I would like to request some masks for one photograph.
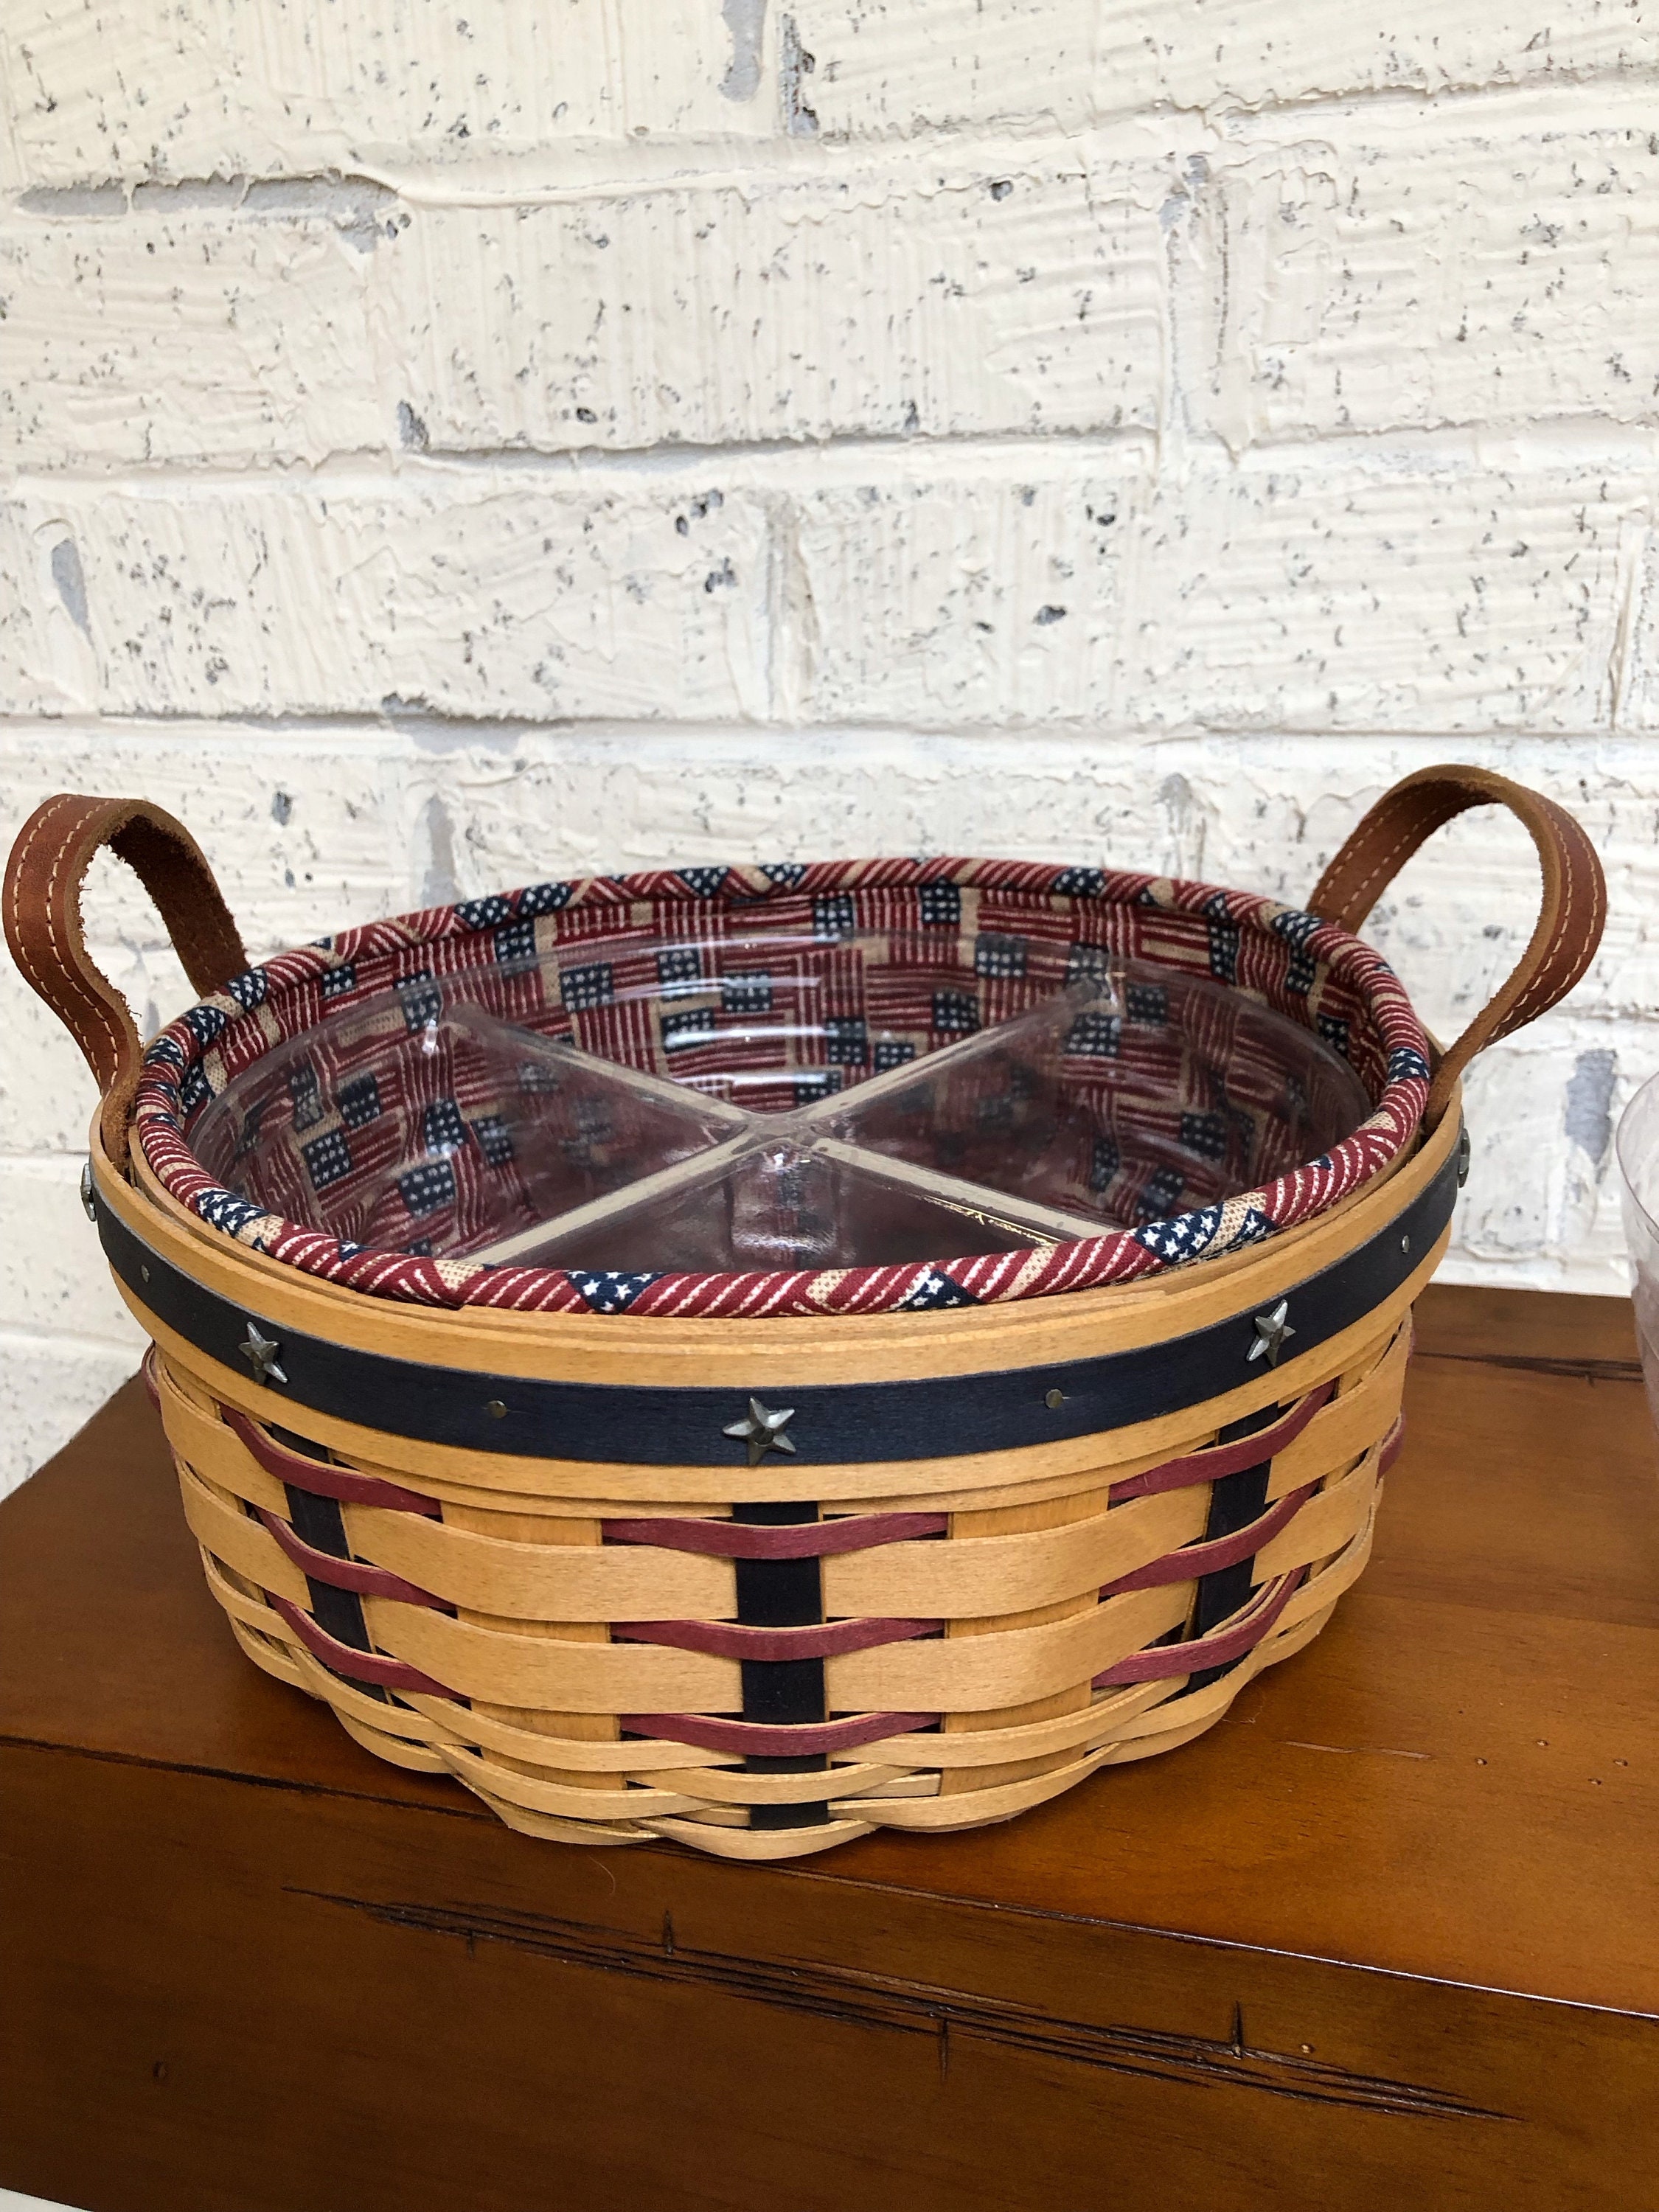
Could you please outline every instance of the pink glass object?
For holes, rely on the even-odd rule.
[[[1659,1075],[1644,1084],[1627,1105],[1619,1124],[1615,1143],[1626,1245],[1632,1270],[1636,1326],[1643,1372],[1651,1414],[1659,1426]]]

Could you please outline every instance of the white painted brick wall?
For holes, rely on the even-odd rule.
[[[1291,137],[1254,118],[1232,126],[1229,157],[1194,189],[1192,251],[1202,265],[1204,375],[1195,361],[1191,416],[1234,449],[1310,435],[1466,426],[1525,432],[1538,423],[1651,423],[1659,375],[1659,152],[1653,84],[1632,88],[1535,91],[1496,102],[1413,103],[1405,110],[1358,100],[1330,108]]]
[[[394,469],[383,461],[368,471],[184,482],[167,472],[123,480],[24,478],[0,514],[0,561],[35,584],[0,621],[0,684],[19,707],[42,713],[373,713],[394,696],[453,715],[505,714],[531,720],[578,716],[761,717],[766,713],[768,520],[763,495],[658,473],[532,473],[440,464]]]
[[[1598,1290],[1621,1286],[1610,1118],[1659,1057],[1659,9],[1637,0],[572,0],[459,15],[396,0],[8,0],[0,45],[0,832],[58,787],[145,793],[186,817],[213,856],[256,956],[349,921],[554,873],[690,859],[953,849],[1114,860],[1303,896],[1364,805],[1411,766],[1459,756],[1533,781],[1581,812],[1607,861],[1613,903],[1605,951],[1570,1006],[1486,1059],[1469,1086],[1477,1162],[1448,1276]],[[0,1486],[58,1445],[137,1358],[73,1194],[92,1089],[69,1042],[8,967],[0,972]],[[1534,878],[1528,842],[1506,819],[1461,822],[1405,873],[1373,928],[1442,1034],[1465,1022],[1525,942]],[[90,939],[151,1029],[187,995],[137,884],[111,862],[88,891]]]

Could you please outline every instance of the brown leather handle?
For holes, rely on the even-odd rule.
[[[101,1130],[108,1158],[118,1163],[125,1157],[125,1129],[141,1072],[143,1050],[133,1016],[122,995],[97,969],[86,952],[79,896],[93,856],[106,845],[132,867],[154,901],[197,994],[204,997],[246,969],[247,957],[204,854],[181,824],[167,812],[144,801],[63,793],[46,800],[25,823],[14,845],[4,875],[3,915],[6,939],[22,975],[74,1036],[103,1094]]]
[[[1606,884],[1596,853],[1579,823],[1554,803],[1493,772],[1449,764],[1424,769],[1400,781],[1369,811],[1326,869],[1309,901],[1310,911],[1356,933],[1388,884],[1434,831],[1457,815],[1477,805],[1504,805],[1517,816],[1534,840],[1542,868],[1542,902],[1539,921],[1519,963],[1486,1008],[1437,1061],[1425,1116],[1425,1129],[1432,1129],[1443,1116],[1462,1072],[1477,1053],[1553,1006],[1585,973],[1599,945],[1606,915]]]

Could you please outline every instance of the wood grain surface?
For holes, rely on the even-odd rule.
[[[149,1405],[129,1385],[50,1468],[0,1508],[0,1819],[7,1993],[0,2016],[0,2183],[108,2212],[519,2212],[533,2204],[588,2212],[830,2212],[1382,2208],[1592,2207],[1652,2212],[1659,2167],[1659,1468],[1621,1303],[1434,1289],[1420,1302],[1406,1449],[1389,1478],[1372,1565],[1316,1644],[1248,1686],[1222,1724],[1169,1757],[1109,1771],[1018,1822],[961,1837],[878,1836],[794,1866],[729,1866],[665,1844],[580,1850],[513,1835],[453,1785],[372,1760],[320,1709],[261,1675],[238,1654],[204,1585]]]

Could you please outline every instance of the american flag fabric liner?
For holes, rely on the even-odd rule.
[[[187,1012],[149,1046],[135,1117],[144,1158],[167,1191],[212,1226],[278,1260],[353,1290],[417,1303],[528,1310],[743,1316],[918,1310],[1041,1296],[1121,1283],[1268,1237],[1340,1200],[1397,1155],[1416,1133],[1428,1094],[1429,1044],[1397,977],[1376,952],[1336,927],[1260,896],[1165,878],[1028,861],[883,860],[655,872],[543,884],[360,927],[275,957]],[[1210,1046],[1229,1073],[1224,1107],[1173,1095],[1154,1109],[1090,1086],[1089,1066],[1139,1058],[1148,1085],[1171,1067],[1169,992],[1142,981],[1130,988],[1121,1016],[1091,1012],[1066,1041],[1073,1093],[1096,1117],[1084,1181],[1127,1225],[1066,1243],[894,1265],[743,1273],[573,1271],[448,1256],[516,1170],[507,1122],[441,1030],[452,1065],[425,1068],[418,1099],[400,1074],[410,1045],[458,994],[496,1018],[647,1073],[714,1084],[741,1067],[744,1105],[781,1112],[1003,1021],[1126,958],[1219,984],[1297,1023],[1347,1060],[1372,1104],[1360,1127],[1313,1161],[1268,1160],[1277,1171],[1243,1194],[1228,1182],[1267,1079],[1218,1034]],[[191,1143],[203,1112],[231,1080],[290,1039],[391,994],[383,1048],[318,1049],[266,1109],[281,1122],[281,1212],[234,1193]],[[773,981],[743,949],[759,921],[799,939],[824,1012],[813,1027],[766,1027]],[[1134,1116],[1158,1126],[1164,1164],[1134,1160]],[[424,1155],[387,1186],[386,1166],[412,1151]]]

